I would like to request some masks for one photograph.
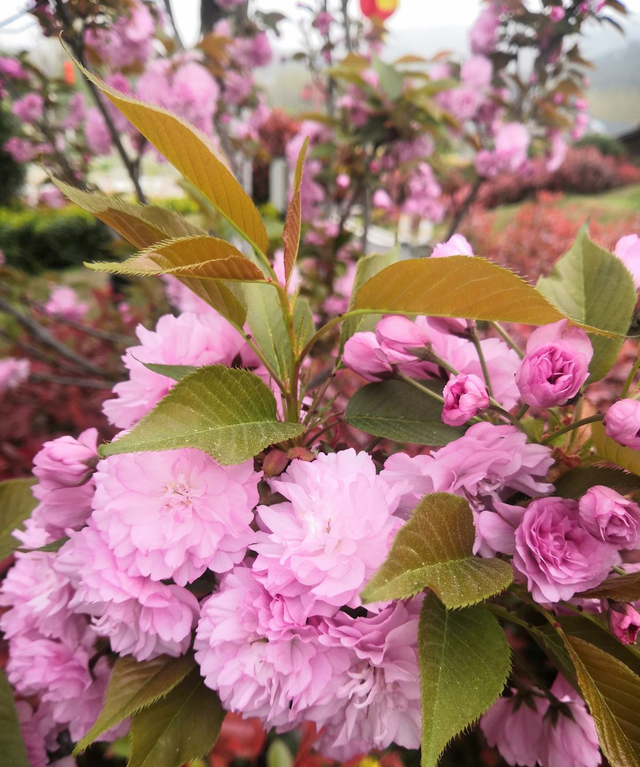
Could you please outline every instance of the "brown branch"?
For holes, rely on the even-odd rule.
[[[110,390],[113,385],[113,381],[103,380],[95,380],[75,378],[66,377],[42,373],[37,373],[33,372],[28,375],[30,379],[36,381],[44,381],[83,388],[106,390]]]
[[[135,162],[129,157],[120,138],[119,133],[103,100],[97,87],[90,79],[86,81],[94,101],[105,121],[114,145],[129,175],[140,203],[145,205],[148,201],[140,185]],[[66,33],[66,37],[77,59],[89,73],[94,74],[85,56],[83,47],[74,30],[72,21],[69,16],[63,0],[56,0],[56,5],[58,12],[59,18],[63,25]]]
[[[466,216],[471,206],[477,197],[481,187],[484,182],[484,178],[478,178],[469,192],[469,193],[456,213],[452,221],[446,236],[447,241],[456,233],[458,228],[462,221]]]
[[[61,342],[41,325],[32,317],[25,314],[19,311],[3,298],[0,298],[0,312],[3,312],[14,318],[32,337],[44,345],[54,350],[62,357],[72,362],[78,367],[102,378],[104,374],[102,370],[86,359],[70,347]]]

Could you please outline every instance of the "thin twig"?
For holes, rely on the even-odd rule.
[[[66,377],[43,373],[36,373],[34,372],[29,375],[30,379],[37,381],[44,381],[62,384],[63,385],[74,386],[82,388],[87,388],[105,390],[110,390],[113,385],[113,381],[103,380],[95,380],[75,378]]]
[[[104,372],[99,368],[72,349],[72,348],[61,342],[41,325],[32,317],[24,314],[16,309],[7,301],[0,297],[0,312],[3,312],[14,318],[17,322],[29,332],[31,336],[44,345],[54,350],[62,357],[69,360],[74,363],[80,368],[100,377],[104,377]]]
[[[457,231],[459,226],[467,214],[471,206],[477,197],[481,187],[484,182],[484,178],[478,178],[460,207],[457,211],[450,225],[446,238],[448,241]]]

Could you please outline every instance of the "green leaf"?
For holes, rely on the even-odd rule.
[[[383,91],[391,101],[395,101],[401,97],[403,89],[403,76],[394,66],[383,61],[376,57],[373,58],[373,68],[379,77],[380,86]]]
[[[216,693],[207,687],[198,669],[195,669],[166,695],[151,705],[133,715],[131,729],[131,753],[128,767],[178,767],[208,754],[216,743],[225,714]]]
[[[304,164],[310,138],[306,137],[304,141],[297,160],[291,201],[287,210],[283,232],[284,263],[286,286],[288,287],[298,253],[299,247],[302,221],[301,202],[301,186]]]
[[[145,103],[112,88],[86,70],[76,61],[77,65],[88,79],[96,86],[170,163],[207,198],[228,222],[254,247],[266,254],[268,246],[268,237],[257,208],[226,166],[216,155],[210,140],[201,132],[181,118],[159,107]],[[72,59],[72,52],[63,44]]]
[[[115,197],[110,197],[101,193],[90,193],[71,186],[52,177],[51,180],[69,200],[108,225],[137,248],[144,249],[168,239],[205,235],[204,231],[187,221],[180,215],[172,211],[152,205],[135,205]]]
[[[585,598],[612,599],[621,602],[633,602],[640,599],[640,572],[636,572],[621,576],[615,576],[606,580],[596,587],[580,594],[580,596]]]
[[[620,259],[592,242],[588,236],[587,227],[582,227],[572,247],[555,265],[549,276],[540,278],[537,287],[560,311],[584,325],[604,329],[618,335],[627,335],[637,298],[632,276]],[[590,382],[603,378],[615,362],[623,342],[622,338],[609,339],[591,336],[594,352],[590,367]]]
[[[414,510],[410,519],[397,533],[386,561],[376,572],[361,594],[363,603],[408,598],[427,588],[431,589],[448,608],[458,608],[477,603],[506,589],[514,578],[509,563],[496,559],[484,559],[473,556],[475,529],[472,512],[466,499],[446,493],[434,493],[425,496]]]
[[[606,435],[605,426],[600,422],[596,422],[591,425],[591,434],[593,442],[600,456],[604,459],[636,475],[640,476],[640,451],[627,447],[622,446]]]
[[[634,491],[640,490],[640,477],[618,469],[594,466],[590,467],[578,467],[570,470],[558,478],[555,483],[555,490],[554,495],[566,498],[579,498],[583,495],[592,487],[602,485],[613,489],[623,494]]]
[[[11,479],[0,483],[0,560],[5,559],[22,544],[11,534],[17,529],[22,530],[24,521],[29,518],[38,501],[33,495],[31,488],[37,482],[33,479]]]
[[[435,767],[441,754],[450,740],[478,719],[500,696],[510,671],[511,663],[509,646],[497,620],[481,605],[454,611],[447,610],[434,595],[428,593],[425,597],[419,623],[419,648],[422,698],[422,767]]]
[[[176,276],[211,280],[244,281],[264,281],[264,276],[258,267],[234,246],[227,242],[207,235],[200,235],[164,241],[153,245],[123,262],[89,262],[84,264],[92,270],[130,276],[157,276],[170,274]]]
[[[398,262],[400,255],[400,247],[396,245],[386,253],[374,254],[360,258],[357,262],[355,278],[349,305],[350,310],[354,308],[357,295],[359,291],[365,283],[381,271],[391,265]],[[376,315],[348,317],[341,325],[340,349],[342,349],[347,340],[357,332],[370,330],[374,328],[381,316]]]
[[[156,451],[190,447],[200,449],[212,455],[219,463],[227,465],[240,463],[254,456],[267,446],[299,436],[304,432],[304,426],[296,423],[284,423],[277,420],[276,401],[271,391],[256,375],[245,370],[228,368],[221,365],[200,367],[193,373],[182,378],[168,394],[132,430],[113,442],[100,446],[101,457],[130,452]]]
[[[592,644],[581,639],[567,635],[561,629],[557,629],[575,666],[580,689],[594,719],[600,746],[612,767],[640,767],[640,682],[640,678],[623,663],[616,658]]]
[[[434,446],[444,445],[462,436],[465,432],[465,428],[454,428],[443,423],[441,417],[442,407],[440,403],[403,382],[391,379],[387,381],[367,385],[357,391],[351,399],[346,409],[345,418],[350,425],[372,435],[400,442]],[[442,393],[443,385],[439,383],[427,383],[422,384],[438,394]]]
[[[166,695],[188,675],[195,668],[195,662],[191,656],[183,656],[175,658],[164,655],[148,661],[138,662],[130,657],[121,657],[116,662],[109,680],[103,708],[96,722],[86,735],[80,740],[74,751],[74,756],[83,751],[103,733],[142,709],[152,704],[160,698]]]
[[[142,364],[151,371],[170,378],[176,381],[180,380],[186,376],[198,370],[198,367],[187,365],[173,365],[158,363],[143,363]]]
[[[362,311],[465,318],[470,319],[540,325],[556,322],[564,318],[564,314],[554,306],[535,288],[510,271],[479,257],[453,256],[444,259],[434,258],[403,261],[388,267],[369,280],[358,293],[354,309]],[[569,319],[593,332],[612,337],[618,335],[605,329],[586,326],[577,318]]]
[[[241,288],[248,310],[247,321],[254,341],[281,378],[287,376],[290,368],[290,341],[282,310],[274,290],[269,285],[244,283]],[[295,302],[294,311],[294,325],[299,349],[303,347],[313,330],[313,319],[311,310],[307,301],[298,297]]]
[[[0,753],[3,767],[31,767],[21,734],[13,697],[13,693],[4,671],[0,668]]]

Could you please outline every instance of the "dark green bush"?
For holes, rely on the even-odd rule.
[[[0,209],[0,248],[4,253],[8,265],[30,273],[80,266],[86,260],[109,260],[112,255],[110,248],[112,237],[109,229],[91,215],[73,206],[60,209]]]
[[[600,134],[586,134],[580,141],[576,142],[576,147],[587,147],[594,146],[605,156],[617,157],[621,157],[626,154],[626,150],[623,144],[617,139],[611,136]]]
[[[25,178],[25,166],[17,163],[9,153],[5,152],[2,148],[4,144],[15,132],[17,122],[12,114],[5,108],[0,105],[0,206],[5,206],[18,196]]]

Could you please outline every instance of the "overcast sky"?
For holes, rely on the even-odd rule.
[[[399,9],[388,22],[389,30],[411,29],[415,30],[444,26],[470,26],[477,15],[481,4],[480,0],[400,0]],[[1,25],[5,20],[20,12],[27,4],[29,0],[0,0],[0,47],[12,50],[32,47],[39,39],[37,23],[31,16],[25,15],[6,25]],[[265,11],[280,11],[292,20],[282,26],[283,37],[282,45],[287,48],[297,47],[298,37],[296,18],[305,13],[296,7],[299,0],[251,0],[252,7]],[[174,11],[181,34],[188,44],[195,41],[198,33],[200,0],[172,0]],[[640,13],[640,0],[626,0],[628,8],[635,13]],[[350,0],[354,10],[358,8],[358,0]]]

